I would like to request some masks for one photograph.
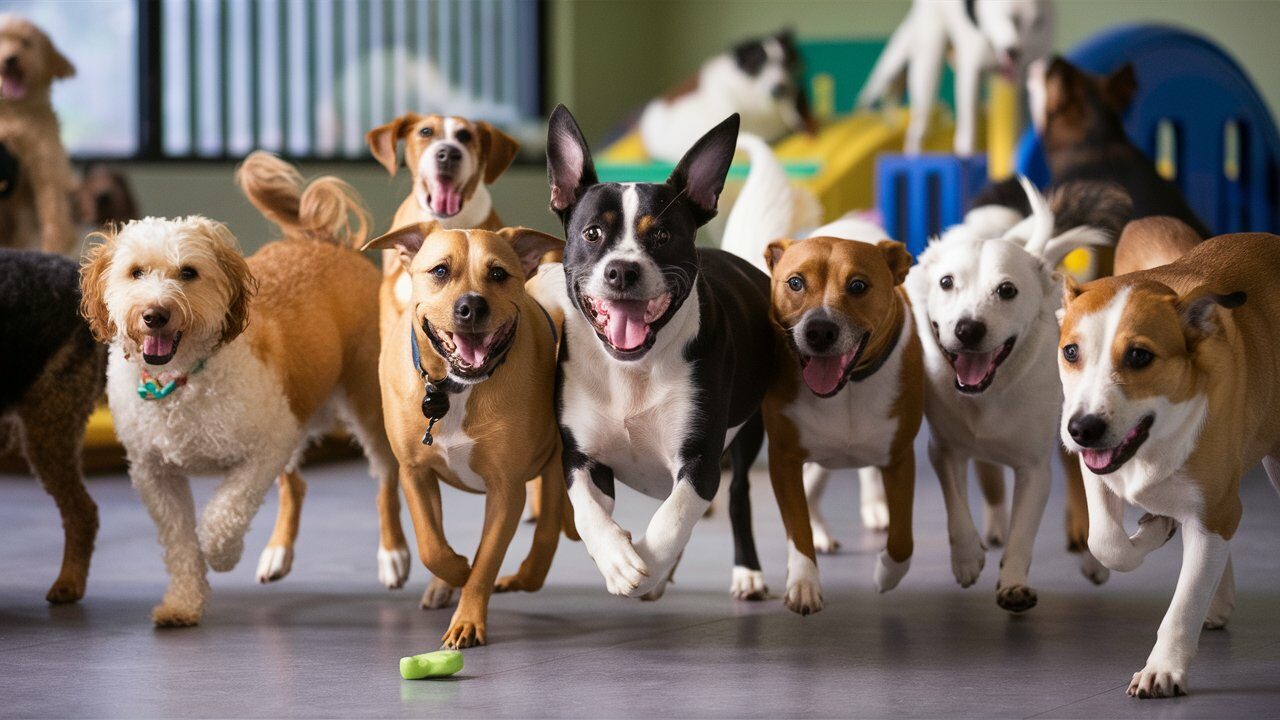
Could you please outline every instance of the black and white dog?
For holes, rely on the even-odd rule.
[[[768,277],[749,263],[720,250],[694,247],[697,229],[713,218],[735,147],[740,118],[734,114],[706,133],[683,157],[666,183],[599,183],[587,145],[572,115],[561,105],[551,115],[547,151],[552,210],[563,220],[567,239],[563,266],[548,266],[537,283],[565,313],[557,389],[557,409],[564,445],[565,473],[578,530],[612,594],[660,598],[696,523],[715,495],[720,482],[720,457],[728,446],[733,462],[731,517],[736,532],[735,565],[760,574],[751,534],[746,472],[761,446],[763,430],[758,410],[773,372],[775,343],[768,319]],[[662,502],[643,536],[635,540],[612,519],[615,478]],[[755,599],[764,597],[763,584],[756,582]]]

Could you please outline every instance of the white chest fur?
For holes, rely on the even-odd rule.
[[[901,393],[901,374],[905,348],[915,329],[908,312],[895,347],[883,364],[873,375],[858,383],[850,382],[832,398],[818,398],[802,385],[799,398],[788,407],[786,414],[796,425],[802,445],[807,452],[809,460],[831,469],[873,466],[882,467],[888,463],[899,422],[890,416]]]
[[[264,449],[291,448],[301,440],[302,429],[292,413],[280,378],[253,355],[242,338],[224,347],[206,361],[204,369],[189,376],[187,384],[161,400],[143,400],[137,394],[141,365],[126,359],[120,347],[112,346],[109,357],[107,392],[117,434],[132,459],[151,456],[190,472],[219,472],[228,470],[247,458],[263,456]]]
[[[469,489],[479,492],[485,492],[486,488],[484,481],[471,467],[471,458],[476,442],[464,430],[465,411],[472,389],[468,386],[458,393],[450,396],[450,411],[436,423],[432,431],[433,439],[432,449],[436,452],[460,482]]]

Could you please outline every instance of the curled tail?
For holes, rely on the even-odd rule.
[[[750,171],[727,219],[721,244],[721,248],[750,262],[767,272],[763,259],[764,250],[770,241],[796,235],[799,230],[818,226],[822,220],[822,208],[816,197],[805,189],[792,184],[770,147],[762,138],[748,133],[741,133],[738,139],[738,148],[746,153],[750,161]]]
[[[255,151],[248,156],[237,170],[236,179],[247,198],[266,217],[282,229],[286,239],[301,239],[335,243],[355,250],[363,245],[368,234],[369,214],[357,192],[347,183],[333,176],[322,176],[306,184],[296,167],[265,151]]]
[[[1116,183],[1092,181],[1071,181],[1055,187],[1046,200],[1025,177],[1019,177],[1031,212],[1027,218],[1007,232],[1003,237],[1019,242],[1032,254],[1043,258],[1052,267],[1061,262],[1066,255],[1077,248],[1113,246],[1130,214],[1132,206],[1129,195]]]

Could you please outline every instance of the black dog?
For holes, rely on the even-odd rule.
[[[751,534],[747,472],[761,445],[763,432],[759,409],[774,370],[775,340],[768,321],[769,278],[747,262],[719,250],[694,247],[697,229],[713,218],[735,147],[739,121],[734,114],[694,143],[664,184],[599,183],[586,142],[570,112],[559,105],[549,121],[548,162],[552,210],[562,219],[566,233],[562,305],[566,314],[557,385],[557,409],[564,445],[565,473],[581,538],[613,593],[655,599],[661,595],[696,523],[713,499],[720,482],[720,457],[728,445],[733,463],[731,514],[736,540],[735,565],[760,574]],[[637,542],[612,519],[615,477],[641,492],[664,501]]]
[[[51,603],[72,602],[83,596],[98,522],[96,505],[85,490],[80,467],[80,452],[85,425],[104,387],[106,349],[95,342],[79,311],[80,295],[78,266],[69,259],[44,253],[0,248],[0,367],[0,449],[16,438],[22,454],[58,505],[64,524],[64,554],[60,575],[46,596]]]

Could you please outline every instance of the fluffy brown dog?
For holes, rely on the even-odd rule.
[[[527,229],[479,230],[442,230],[429,222],[402,227],[368,244],[367,249],[396,250],[413,283],[409,305],[383,339],[380,368],[385,424],[400,467],[400,479],[412,514],[422,562],[436,576],[423,597],[423,607],[436,608],[449,604],[455,587],[463,587],[459,605],[441,642],[448,648],[461,648],[485,644],[488,600],[492,591],[537,590],[542,586],[556,547],[566,505],[559,433],[553,403],[558,329],[556,321],[525,291],[524,280],[533,274],[542,255],[564,245],[559,239]],[[439,481],[463,491],[487,493],[483,533],[473,567],[444,538]],[[524,507],[527,482],[539,476],[542,503],[531,551],[515,576],[496,578]],[[430,424],[424,414],[439,420]]]
[[[0,193],[0,246],[19,247],[38,247],[47,252],[64,253],[74,245],[75,238],[69,197],[77,185],[60,137],[60,124],[50,102],[50,87],[55,80],[71,77],[75,71],[70,61],[57,50],[47,36],[31,22],[14,15],[0,15],[0,143],[18,163],[12,190]]]

